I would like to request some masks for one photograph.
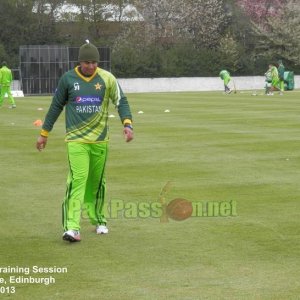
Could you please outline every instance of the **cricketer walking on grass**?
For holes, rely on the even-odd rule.
[[[229,87],[229,83],[231,79],[230,73],[226,70],[222,70],[219,74],[219,77],[223,80],[224,84],[224,89],[225,93],[229,94],[231,93],[231,89]]]
[[[65,139],[67,147],[69,171],[66,194],[62,205],[63,225],[63,239],[70,242],[80,241],[80,222],[82,208],[87,211],[90,221],[95,227],[97,235],[108,233],[107,222],[104,213],[104,205],[106,185],[105,180],[105,169],[108,147],[108,110],[110,102],[117,108],[123,127],[126,142],[130,142],[133,138],[132,117],[129,104],[116,79],[111,73],[98,67],[98,63],[100,59],[98,49],[88,41],[80,47],[78,60],[80,65],[67,72],[60,78],[58,86],[47,114],[35,147],[40,151],[45,148],[49,134],[61,112],[65,108],[66,135]]]
[[[13,80],[13,78],[12,71],[7,67],[7,63],[5,61],[3,62],[2,63],[2,67],[0,70],[0,87],[1,85],[0,92],[0,107],[2,106],[4,99],[4,98],[7,93],[9,103],[11,104],[10,108],[16,108],[15,100],[14,99],[11,92],[11,84]]]

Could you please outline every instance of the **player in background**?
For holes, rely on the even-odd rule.
[[[280,61],[279,59],[278,64],[278,69],[279,81],[280,89],[281,93],[279,94],[283,95],[284,89],[284,78],[285,68],[281,59]]]
[[[2,63],[2,67],[0,70],[0,87],[1,85],[0,94],[0,107],[2,106],[4,99],[4,98],[7,93],[9,104],[10,102],[10,107],[8,108],[16,108],[16,104],[11,92],[11,84],[13,80],[13,78],[12,71],[7,67],[7,63],[5,61],[3,62]]]
[[[276,68],[275,64],[269,64],[269,68],[271,76],[271,86],[270,91],[268,95],[273,95],[273,92],[276,91],[280,91],[281,94],[280,85],[280,83],[278,71],[277,66]]]
[[[232,92],[230,88],[229,87],[229,83],[231,79],[230,73],[226,70],[222,70],[219,74],[219,77],[223,80],[224,84],[224,89],[225,93],[230,94]]]
[[[67,72],[60,78],[59,83],[36,144],[36,148],[40,151],[44,149],[47,143],[48,137],[58,117],[65,107],[66,134],[65,139],[67,147],[69,170],[66,192],[62,207],[63,223],[63,239],[70,242],[80,241],[80,222],[82,210],[86,210],[91,223],[95,226],[97,234],[108,234],[107,222],[104,212],[104,204],[106,187],[105,178],[105,169],[108,147],[108,109],[110,102],[116,107],[122,123],[124,127],[123,131],[126,143],[133,140],[132,117],[129,104],[116,79],[111,73],[98,67],[98,63],[100,59],[97,47],[88,41],[80,47],[78,60],[80,65]]]
[[[268,95],[270,94],[270,92],[272,81],[271,69],[270,68],[265,72],[264,76],[265,74],[265,94]]]

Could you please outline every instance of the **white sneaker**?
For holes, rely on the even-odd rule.
[[[80,234],[80,232],[76,230],[67,230],[69,231],[65,231],[63,235],[63,240],[71,242],[77,242],[81,241]]]
[[[97,225],[96,229],[96,233],[99,234],[107,234],[108,232],[108,227],[107,229],[106,225]]]

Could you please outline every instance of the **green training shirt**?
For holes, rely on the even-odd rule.
[[[270,70],[271,74],[272,80],[279,80],[279,78],[278,69],[274,66],[272,66]]]
[[[223,81],[225,78],[229,78],[230,77],[230,73],[226,70],[222,70],[219,74],[220,77]]]
[[[118,111],[122,123],[131,123],[132,118],[129,105],[127,99],[123,93],[115,77],[109,72],[99,68],[96,71],[91,77],[86,77],[79,72],[78,67],[65,73],[59,81],[58,86],[47,114],[42,128],[42,132],[47,133],[51,131],[55,122],[65,106],[66,134],[66,142],[72,141],[88,143],[94,143],[108,141],[108,110],[110,101],[114,104]]]
[[[0,85],[5,86],[10,86],[13,79],[12,72],[10,69],[5,66],[3,66],[0,70]]]

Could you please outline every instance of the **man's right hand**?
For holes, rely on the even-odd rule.
[[[38,151],[42,151],[46,146],[47,142],[47,137],[41,136],[39,136],[37,140],[36,147]]]

